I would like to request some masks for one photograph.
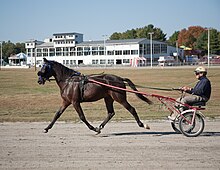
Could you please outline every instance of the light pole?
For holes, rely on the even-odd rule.
[[[208,69],[210,65],[210,28],[208,28],[208,59],[207,57],[208,61]]]
[[[150,48],[151,62],[151,69],[152,67],[152,62],[153,58],[152,53],[152,36],[154,33],[155,32],[151,32],[147,34],[151,35],[150,36]]]
[[[2,41],[0,41],[1,45],[1,57],[0,62],[1,60],[0,70],[2,70]]]
[[[104,57],[106,54],[106,37],[109,35],[102,35],[104,39]]]

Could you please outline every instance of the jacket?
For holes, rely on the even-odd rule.
[[[192,88],[190,92],[191,94],[203,97],[205,101],[208,101],[210,99],[211,93],[211,84],[209,80],[206,76],[201,76],[203,77],[200,77],[198,82],[197,83],[194,88]]]

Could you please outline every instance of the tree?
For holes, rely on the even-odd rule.
[[[176,46],[176,43],[178,40],[179,31],[175,31],[170,37],[167,42],[170,46]]]
[[[153,37],[154,40],[162,41],[166,41],[166,34],[164,34],[162,30],[159,28],[154,27],[152,24],[148,24],[150,25],[140,28],[138,28],[125,31],[127,32],[120,33],[116,33],[118,32],[113,33],[110,37],[111,40],[128,39],[143,38],[148,38],[149,40],[149,34],[147,33],[154,32]]]
[[[26,50],[25,49],[25,44],[23,43],[16,43],[15,46],[15,53],[17,54],[23,52],[24,54]]]
[[[220,52],[220,36],[219,38],[220,33],[220,32],[219,32],[215,29],[210,29],[210,53],[215,54],[219,54]],[[208,32],[207,30],[201,34],[198,38],[196,42],[196,46],[194,46],[198,49],[203,50],[207,52],[208,50]]]
[[[210,29],[210,53],[213,54],[218,54],[218,53],[220,50],[220,42],[218,36],[219,36],[219,32],[215,29]]]
[[[191,26],[187,28],[189,29],[188,30],[186,29],[181,30],[178,36],[178,42],[179,46],[183,45],[189,47],[193,48],[193,50],[196,45],[197,38],[205,31],[205,28],[204,28],[200,26]]]
[[[3,53],[2,55],[4,60],[8,62],[8,56],[9,58],[12,54],[13,55],[17,54],[21,52],[25,52],[25,44],[23,43],[17,43],[15,44],[9,41],[7,42],[3,41],[2,46],[2,53]]]
[[[111,41],[112,40],[119,40],[121,37],[121,33],[116,32],[114,33],[110,36]]]
[[[207,45],[208,39],[207,41],[208,37],[207,31],[205,32],[203,32],[197,39],[195,48],[198,49],[202,50],[207,51]]]

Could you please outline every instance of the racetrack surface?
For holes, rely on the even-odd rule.
[[[66,169],[118,169],[122,170],[127,169],[213,169],[220,169],[220,120],[208,120],[206,124],[203,134],[197,137],[191,138],[186,137],[181,134],[177,134],[173,132],[168,121],[147,121],[151,128],[150,130],[139,128],[136,123],[132,121],[122,122],[111,122],[106,125],[101,134],[97,135],[86,127],[83,123],[63,122],[57,122],[53,128],[47,133],[43,133],[43,129],[48,125],[48,122],[38,122],[28,123],[24,122],[10,123],[0,123],[0,169],[24,169],[28,170],[39,169],[51,169],[55,170]],[[93,122],[93,125],[98,126],[100,122]]]

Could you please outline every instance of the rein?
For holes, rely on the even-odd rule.
[[[149,96],[157,98],[160,102],[164,104],[165,103],[164,100],[172,103],[178,103],[183,105],[191,109],[199,109],[196,107],[194,107],[187,104],[184,104],[180,102],[176,101],[177,100],[171,97],[168,97],[160,95],[154,94],[149,94],[144,92],[132,90],[128,89],[115,86],[100,82],[93,79],[88,79],[89,82],[91,82],[101,85],[115,89],[116,89],[132,93],[139,94],[147,96]],[[174,89],[172,90],[176,90],[180,91],[180,89]]]
[[[145,86],[137,85],[135,84],[136,87],[140,88],[144,88],[156,90],[167,91],[172,91],[177,89],[171,88],[163,88],[155,87]],[[118,83],[120,82],[114,81],[109,80],[109,82],[112,82],[115,83],[113,82]],[[103,80],[100,78],[95,78],[98,80]],[[130,86],[126,83],[125,84],[126,86]]]
[[[143,88],[155,90],[166,91],[171,91],[178,90],[180,89],[172,88],[166,88],[154,87],[146,86],[136,85],[135,83],[135,86],[139,88]],[[73,76],[71,76],[67,79],[65,80],[69,80],[73,78]],[[49,79],[49,81],[55,81],[55,79]],[[113,82],[120,83],[116,81],[111,81],[109,82]],[[96,76],[97,75],[92,75],[91,78],[95,78],[92,76]],[[126,86],[130,86],[126,83],[125,84]],[[96,78],[97,80],[100,78]],[[100,80],[102,80],[101,77]]]

